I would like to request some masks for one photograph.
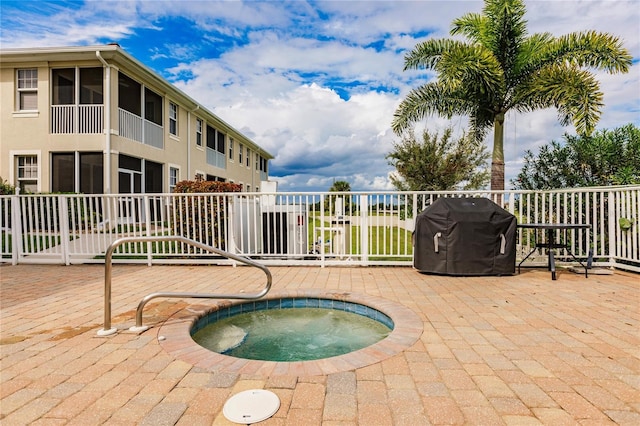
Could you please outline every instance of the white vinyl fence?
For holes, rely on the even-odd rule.
[[[220,249],[275,265],[411,265],[413,258],[412,234],[416,215],[438,197],[488,197],[516,216],[518,223],[554,223],[591,224],[591,231],[573,230],[567,234],[571,250],[581,260],[592,258],[594,264],[640,272],[640,185],[603,188],[588,188],[535,192],[531,191],[479,192],[406,192],[160,194],[80,195],[69,194],[0,196],[1,261],[13,263],[102,263],[107,247],[119,237],[166,235],[179,235]],[[198,249],[173,242],[124,243],[116,252],[113,262],[146,263],[200,263],[223,264],[232,262]],[[517,258],[522,259],[532,248],[535,240],[531,231],[520,230],[517,237]],[[524,264],[542,264],[547,260],[543,253]],[[557,257],[562,260],[572,260],[569,255],[560,250]]]

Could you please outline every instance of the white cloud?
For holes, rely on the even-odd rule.
[[[137,47],[136,58],[149,66],[171,63],[157,68],[169,80],[275,155],[271,170],[279,173],[280,190],[327,190],[336,179],[349,181],[353,190],[391,189],[388,176],[391,171],[385,158],[396,138],[389,126],[398,103],[409,90],[434,75],[416,71],[403,72],[403,52],[428,37],[447,37],[452,20],[469,12],[481,12],[482,1],[425,0],[421,1],[378,1],[274,2],[264,1],[86,2],[71,9],[66,3],[40,2],[38,10],[2,13],[2,46],[13,47],[92,44],[104,39]],[[599,128],[620,126],[632,121],[640,126],[640,72],[637,63],[640,56],[639,14],[636,1],[587,0],[545,1],[526,1],[529,33],[548,31],[555,35],[592,29],[618,34],[637,62],[627,75],[598,74],[605,104]],[[560,127],[554,109],[522,114],[508,113],[505,128],[505,154],[507,182],[521,169],[523,152],[527,149],[537,152],[539,147],[574,130]],[[428,118],[429,130],[441,130],[452,123],[457,132],[468,126],[465,116],[449,121],[439,117]],[[179,16],[198,37],[182,40],[178,36],[180,28],[166,27]],[[162,36],[162,41],[135,38],[142,30]],[[491,134],[486,140],[491,149]]]

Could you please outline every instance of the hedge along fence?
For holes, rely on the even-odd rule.
[[[174,198],[174,211],[172,223],[172,229],[174,234],[183,236],[226,251],[226,226],[228,219],[228,197],[221,195],[201,195],[205,194],[241,192],[242,186],[238,184],[224,182],[195,180],[197,181],[182,181],[177,183],[173,193],[198,194],[191,196]],[[194,247],[189,247],[190,252],[197,249]]]

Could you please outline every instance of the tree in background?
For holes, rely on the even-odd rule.
[[[335,180],[329,190],[329,192],[351,192],[351,187],[349,182],[342,180]],[[337,195],[332,195],[325,200],[325,210],[331,213],[335,213],[335,204]],[[349,214],[350,210],[351,201],[351,197],[343,195],[341,197],[343,200],[343,214]]]
[[[565,144],[554,141],[540,148],[537,157],[530,151],[526,151],[524,159],[525,163],[517,178],[510,182],[516,189],[541,190],[560,188],[634,184],[640,184],[640,128],[630,124],[613,130],[596,131],[592,136],[575,136],[564,134]]]
[[[351,188],[349,182],[341,180],[338,180],[333,182],[332,186],[330,187],[329,192],[350,192]]]
[[[404,70],[425,68],[436,71],[439,78],[412,90],[394,113],[392,128],[399,135],[413,123],[434,113],[449,118],[455,115],[470,116],[471,132],[481,141],[490,127],[494,128],[491,182],[491,190],[504,190],[504,157],[503,146],[505,113],[510,110],[524,112],[553,107],[557,108],[562,125],[573,123],[578,134],[591,134],[599,118],[603,95],[591,70],[601,69],[610,73],[627,72],[632,63],[632,57],[617,38],[609,34],[590,31],[555,37],[548,33],[538,33],[527,37],[527,22],[524,17],[526,11],[523,0],[485,0],[482,14],[469,13],[453,21],[451,35],[464,35],[469,42],[453,39],[430,39],[418,44],[405,57]]]
[[[406,132],[401,141],[393,144],[394,150],[386,156],[390,163],[396,170],[396,174],[391,176],[392,183],[396,189],[414,191],[468,189],[478,189],[486,186],[489,180],[489,172],[487,166],[489,155],[484,144],[464,133],[459,139],[452,138],[452,129],[448,127],[440,137],[437,133],[430,134],[426,129],[423,133],[421,141],[417,140],[414,131]]]

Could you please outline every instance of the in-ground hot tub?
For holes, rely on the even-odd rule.
[[[378,297],[359,293],[342,293],[310,289],[305,290],[271,291],[268,296],[254,303],[290,298],[313,298],[356,303],[372,308],[389,317],[393,323],[393,330],[383,339],[367,347],[342,355],[314,360],[286,362],[245,359],[214,352],[199,345],[192,339],[191,333],[199,320],[214,311],[247,304],[241,302],[223,301],[212,302],[214,305],[190,305],[178,312],[161,326],[158,332],[159,342],[162,348],[177,359],[207,370],[222,373],[221,378],[236,374],[246,374],[270,376],[285,375],[324,375],[357,369],[389,359],[411,348],[419,339],[423,331],[423,321],[414,311],[399,303]]]
[[[308,297],[294,297],[244,303],[213,311],[200,318],[191,330],[193,339],[202,346],[219,353],[241,358],[270,361],[306,361],[338,356],[358,350],[374,344],[388,336],[393,329],[394,325],[390,317],[378,310],[362,304],[342,300]]]

